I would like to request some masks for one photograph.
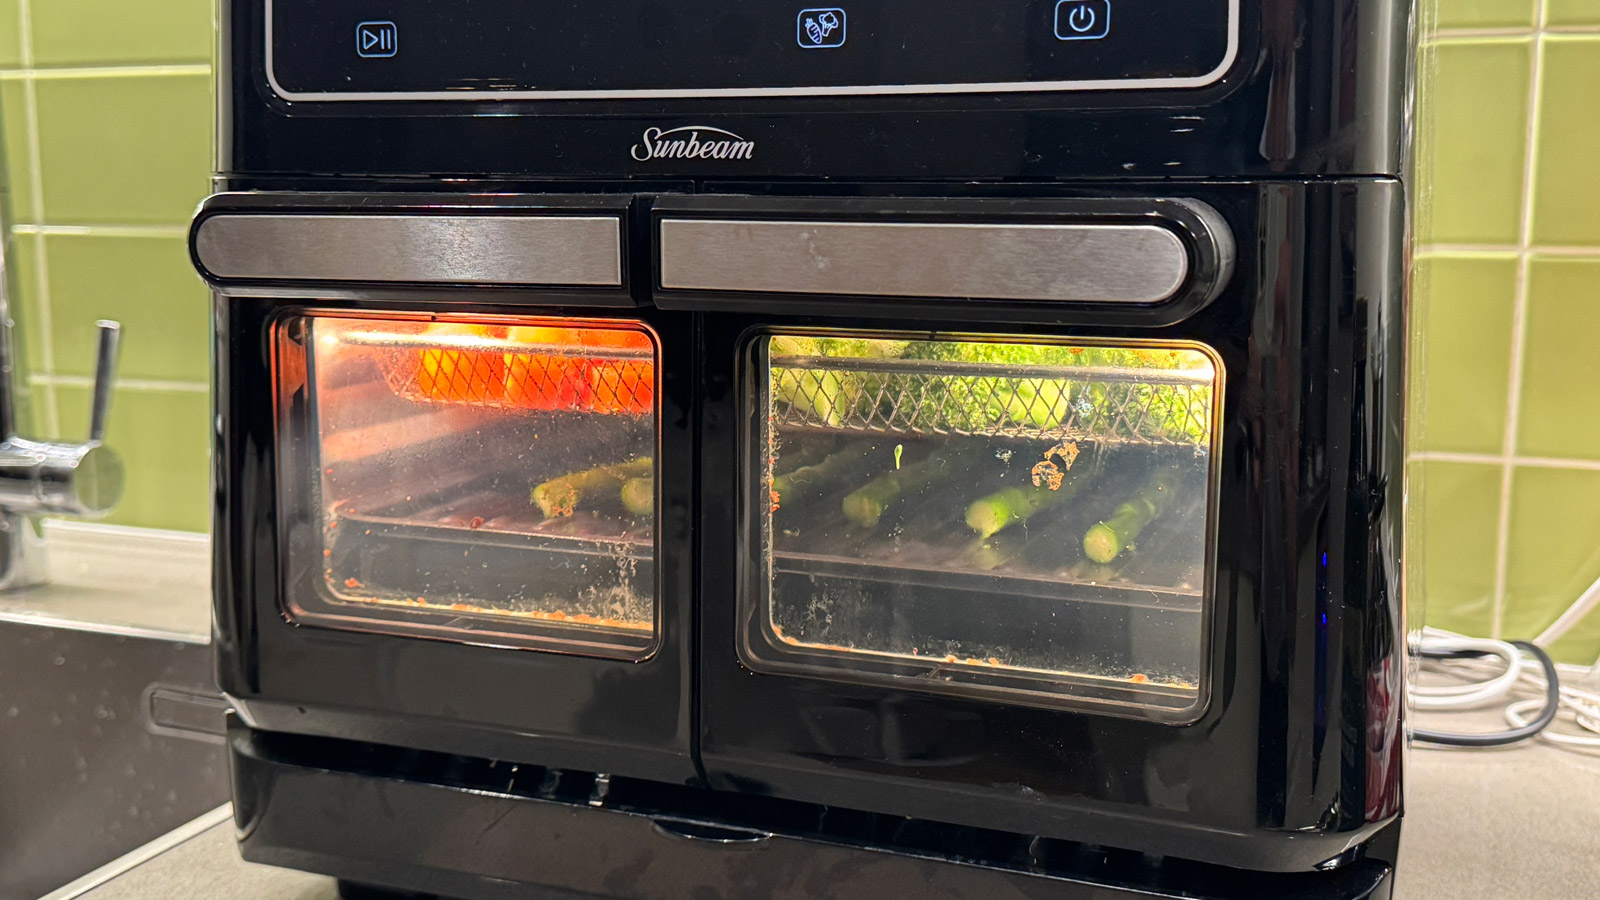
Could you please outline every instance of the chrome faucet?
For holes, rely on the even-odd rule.
[[[120,455],[103,443],[117,360],[121,329],[117,321],[98,321],[98,344],[88,440],[78,443],[32,440],[17,433],[17,370],[14,340],[15,323],[10,308],[4,224],[0,219],[0,591],[27,587],[45,581],[44,547],[36,519],[50,514],[97,518],[110,512],[123,496],[124,470]]]

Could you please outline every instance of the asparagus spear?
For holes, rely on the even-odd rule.
[[[787,502],[818,493],[830,482],[852,473],[865,459],[869,451],[857,447],[836,452],[813,464],[800,467],[773,479],[771,490],[778,495],[778,502]]]
[[[622,485],[620,492],[620,498],[623,505],[630,513],[639,516],[649,515],[653,513],[655,496],[653,475],[627,479]]]
[[[1177,480],[1173,472],[1164,470],[1150,477],[1131,498],[1116,509],[1109,518],[1091,527],[1084,536],[1084,551],[1090,559],[1099,563],[1109,563],[1123,553],[1152,521],[1169,509],[1176,490]]]
[[[833,453],[838,447],[839,441],[830,435],[808,435],[803,439],[784,437],[776,441],[772,451],[771,464],[775,475],[782,474],[821,462]]]
[[[966,523],[981,539],[985,539],[1012,525],[1025,522],[1036,513],[1072,498],[1087,480],[1087,468],[1070,473],[1054,491],[1048,483],[1003,489],[973,502],[966,511]]]
[[[954,476],[960,467],[958,455],[943,455],[929,458],[912,465],[905,466],[873,480],[844,498],[841,506],[847,518],[859,525],[870,527],[876,525],[886,510],[906,494],[914,493],[947,477]]]
[[[599,467],[584,471],[566,474],[538,485],[531,491],[531,501],[538,506],[546,518],[572,516],[579,504],[589,497],[600,493],[619,490],[622,484],[630,479],[652,474],[653,461],[648,456],[623,463]]]

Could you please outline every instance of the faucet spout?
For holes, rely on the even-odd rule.
[[[18,427],[18,370],[6,251],[4,222],[0,220],[0,591],[33,585],[44,579],[43,545],[33,518],[46,515],[100,517],[110,512],[121,499],[126,481],[121,456],[104,444],[121,334],[121,324],[107,320],[98,321],[98,346],[88,438],[83,442],[40,441],[21,436]]]

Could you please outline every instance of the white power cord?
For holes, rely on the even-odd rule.
[[[1413,685],[1409,695],[1418,709],[1438,710],[1475,708],[1502,701],[1515,690],[1537,691],[1542,697],[1515,700],[1506,706],[1503,714],[1513,731],[1568,747],[1600,748],[1600,694],[1588,687],[1600,684],[1600,658],[1580,680],[1584,688],[1561,684],[1553,695],[1545,672],[1555,678],[1554,668],[1525,665],[1523,650],[1506,641],[1469,638],[1439,629],[1425,628],[1418,649],[1428,669],[1456,677],[1460,683],[1441,685]],[[1534,640],[1528,650],[1548,648],[1600,607],[1599,578]],[[1558,695],[1557,720],[1568,719],[1586,734],[1549,728],[1548,705]],[[1535,729],[1527,716],[1536,710],[1545,710],[1545,728]],[[1494,735],[1487,735],[1481,746],[1491,746]],[[1427,733],[1418,731],[1419,740]]]
[[[1418,708],[1433,709],[1472,708],[1507,695],[1517,683],[1523,671],[1522,654],[1509,643],[1496,640],[1465,638],[1432,629],[1424,629],[1424,650],[1442,653],[1475,652],[1496,655],[1505,661],[1505,669],[1500,675],[1486,682],[1470,682],[1448,685],[1419,685],[1412,688],[1411,695],[1414,703]]]
[[[1429,669],[1459,679],[1460,683],[1444,685],[1416,685],[1410,693],[1416,707],[1433,710],[1478,708],[1503,700],[1515,689],[1535,691],[1543,696],[1512,701],[1504,710],[1507,723],[1515,730],[1527,732],[1530,728],[1529,713],[1549,707],[1550,689],[1543,666],[1526,666],[1522,651],[1509,642],[1465,637],[1437,629],[1425,628],[1419,648]],[[1566,717],[1589,735],[1546,727],[1535,732],[1540,739],[1568,747],[1600,748],[1600,692],[1559,684],[1557,718]],[[1600,605],[1600,582],[1573,607]],[[1571,622],[1555,634],[1557,638],[1584,616],[1562,616]]]

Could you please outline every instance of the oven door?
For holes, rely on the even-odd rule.
[[[744,336],[742,489],[749,498],[737,621],[739,658],[753,671],[897,688],[909,685],[931,695],[1187,724],[1204,712],[1209,686],[1206,658],[1223,365],[1210,347],[1193,341],[1117,341],[993,335],[961,336],[791,328],[757,330]]]
[[[563,198],[441,203],[364,198],[356,212],[321,199],[283,197],[268,205],[259,197],[215,199],[195,226],[196,261],[217,285],[220,511],[216,526],[221,680],[253,727],[682,782],[690,779],[688,633],[692,434],[687,428],[692,360],[686,316],[634,309],[623,272],[626,203]]]
[[[706,400],[702,441],[701,756],[712,786],[761,793],[853,810],[947,823],[1261,869],[1308,870],[1368,838],[1394,811],[1395,708],[1377,701],[1398,646],[1388,591],[1397,444],[1395,384],[1386,368],[1398,333],[1388,195],[1191,184],[1198,201],[948,201],[703,198],[656,206],[661,259],[657,303],[706,309]],[[1344,208],[1362,210],[1345,258],[1306,238],[1305,222],[1341,221]],[[1230,277],[1227,233],[1242,236]]]

